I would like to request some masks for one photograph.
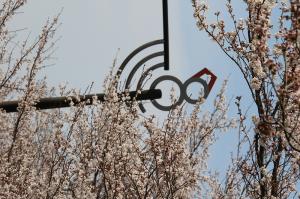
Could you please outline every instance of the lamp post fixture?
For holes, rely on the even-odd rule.
[[[203,98],[207,98],[213,87],[216,81],[217,77],[206,68],[203,69],[183,83],[176,77],[168,75],[161,76],[155,79],[148,90],[143,90],[142,86],[151,72],[162,68],[166,71],[170,70],[169,51],[169,35],[168,12],[168,0],[162,0],[163,34],[163,39],[155,40],[147,43],[139,47],[127,56],[118,69],[116,76],[120,77],[125,69],[129,67],[131,60],[138,54],[144,50],[157,45],[163,45],[163,51],[155,52],[143,58],[136,64],[133,67],[126,79],[125,84],[125,89],[128,90],[131,85],[134,76],[139,69],[145,66],[146,62],[158,57],[163,57],[164,61],[160,63],[155,64],[144,70],[138,81],[135,91],[128,92],[130,99],[135,99],[140,101],[139,106],[142,112],[146,111],[143,105],[142,101],[147,100],[151,100],[152,104],[158,109],[162,111],[169,111],[176,106],[181,105],[185,99],[189,103],[193,104],[197,103],[198,99],[191,99],[187,92],[187,87],[192,83],[200,83],[203,87]],[[90,95],[86,95],[77,97],[58,97],[42,98],[34,104],[37,109],[48,109],[69,107],[71,100],[75,104],[85,101],[85,105],[91,105],[94,98],[97,97],[97,100],[101,101],[105,100],[105,94],[92,94]],[[157,85],[164,81],[172,81],[177,84],[180,89],[180,97],[175,103],[169,106],[163,106],[156,100],[162,97],[162,91],[156,88]],[[7,112],[17,112],[20,101],[7,101],[5,102],[0,102],[0,109],[3,109]],[[208,82],[201,78],[204,74],[210,77]],[[126,93],[119,93],[120,97]],[[137,93],[136,91],[141,91],[141,93]]]

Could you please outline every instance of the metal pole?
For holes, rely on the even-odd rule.
[[[105,101],[105,94],[92,94],[88,95],[80,95],[79,98],[74,96],[68,96],[70,97],[65,96],[61,97],[42,98],[34,105],[38,110],[46,109],[50,109],[59,108],[70,107],[70,102],[72,101],[75,105],[80,103],[81,102],[86,102],[85,106],[86,105],[91,105],[93,100],[96,96],[98,101]],[[150,100],[157,99],[161,98],[162,94],[161,90],[157,89],[153,89],[149,90],[147,90],[141,91],[140,95],[136,91],[132,91],[128,93],[129,96],[131,100],[135,98],[135,99],[139,101],[146,100]],[[8,101],[0,103],[0,109],[4,110],[8,113],[14,112],[18,112],[18,106],[20,102],[21,101]],[[117,94],[121,97],[122,95],[126,95],[126,93],[125,92]]]
[[[164,43],[164,64],[165,62],[164,68],[165,70],[169,70],[169,32],[168,15],[168,0],[162,0],[163,5],[163,25]]]

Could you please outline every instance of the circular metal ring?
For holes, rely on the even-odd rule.
[[[176,83],[177,83],[178,86],[180,90],[180,96],[176,103],[175,103],[172,105],[168,106],[164,106],[158,103],[157,100],[151,100],[152,104],[157,108],[163,111],[169,111],[173,108],[183,103],[184,99],[183,95],[182,94],[184,93],[183,90],[184,87],[181,81],[177,78],[173,76],[167,75],[157,78],[152,84],[151,83],[150,89],[155,89],[155,88],[160,82],[170,80],[168,81],[172,81]]]
[[[188,86],[192,83],[196,83],[195,82],[202,84],[202,85],[204,89],[204,96],[202,96],[206,99],[208,97],[209,91],[207,83],[203,79],[199,78],[191,78],[187,80],[183,85],[184,91],[185,91],[184,93],[184,97],[187,102],[191,104],[195,104],[200,101],[198,100],[200,99],[191,99],[189,95],[188,97],[187,90]]]

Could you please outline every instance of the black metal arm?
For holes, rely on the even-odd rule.
[[[74,105],[81,103],[79,102],[86,102],[85,106],[86,105],[91,105],[94,98],[96,96],[99,101],[105,101],[105,94],[91,94],[89,95],[83,95],[79,96],[79,98],[74,96],[70,96],[42,98],[37,102],[36,101],[35,107],[40,110],[45,109],[62,108],[66,107],[70,107],[70,103],[73,101]],[[161,90],[157,89],[153,89],[151,90],[147,90],[141,91],[140,95],[136,91],[132,91],[128,93],[130,97],[131,100],[135,98],[135,99],[139,101],[144,100],[150,100],[157,99],[161,98],[162,94]],[[4,109],[7,113],[16,112],[18,112],[18,107],[20,103],[20,101],[8,101],[0,103],[0,109]],[[119,97],[126,94],[124,91],[123,93],[119,93]]]

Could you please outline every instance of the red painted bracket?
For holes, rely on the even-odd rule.
[[[199,78],[203,76],[204,75],[208,75],[210,76],[210,80],[208,84],[208,88],[209,92],[211,91],[217,79],[217,76],[212,73],[211,71],[206,68],[204,68],[204,69],[200,71],[191,77],[194,78]]]

